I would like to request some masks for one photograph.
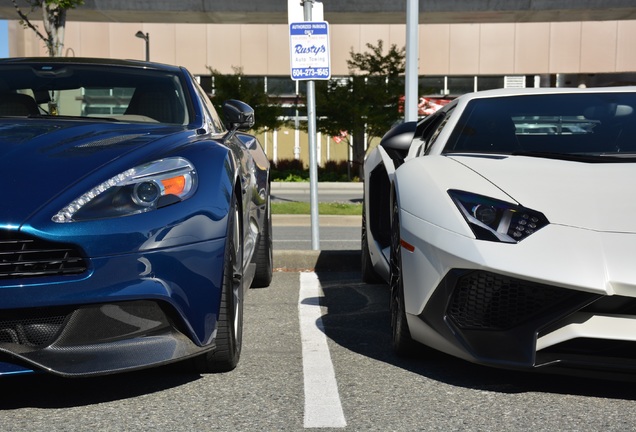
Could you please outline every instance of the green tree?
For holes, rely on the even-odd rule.
[[[316,98],[317,128],[320,132],[333,136],[340,136],[343,131],[347,132],[344,140],[352,149],[352,163],[357,167],[361,178],[365,152],[372,139],[383,136],[403,115],[400,109],[401,97],[404,93],[405,49],[399,49],[393,44],[384,55],[383,40],[378,40],[377,45],[367,44],[368,51],[361,53],[350,51],[350,58],[347,62],[351,76],[344,78],[316,82]]]
[[[63,52],[65,28],[67,11],[75,8],[84,4],[84,0],[25,0],[25,2],[30,8],[30,12],[24,12],[18,5],[16,0],[11,0],[20,18],[20,22],[24,28],[31,28],[36,34],[45,44],[48,53],[50,57],[62,56]],[[31,21],[29,14],[35,12],[36,9],[42,9],[42,19],[44,27],[44,33],[35,25]]]
[[[282,119],[283,112],[282,108],[273,97],[265,92],[264,84],[260,79],[248,77],[244,75],[241,68],[234,67],[234,74],[223,74],[214,69],[207,67],[212,73],[214,93],[212,101],[220,115],[222,115],[222,106],[225,101],[231,99],[238,99],[248,104],[254,109],[256,121],[255,128],[256,133],[267,129],[271,130],[275,130],[279,128],[285,123]]]

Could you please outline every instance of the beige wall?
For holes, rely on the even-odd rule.
[[[256,135],[267,153],[270,159],[274,160],[295,159],[294,151],[296,139],[294,130],[290,128],[283,128],[275,132],[270,131]],[[348,160],[349,150],[348,144],[344,141],[337,143],[330,137],[324,135],[318,134],[317,139],[317,146],[320,150],[317,155],[319,165],[323,166],[326,161],[331,160],[341,161]],[[301,160],[307,165],[309,152],[307,136],[301,132],[299,139],[299,155]]]
[[[511,75],[518,74],[630,72],[636,71],[636,51],[632,48],[636,35],[636,21],[604,21],[598,22],[510,23],[470,24],[433,24],[420,26],[420,46],[419,69],[421,75]],[[289,75],[289,38],[287,25],[193,24],[145,24],[68,22],[65,45],[67,55],[81,56],[143,59],[145,55],[144,41],[134,36],[139,29],[150,34],[150,56],[153,61],[183,65],[196,74],[206,74],[208,65],[224,73],[233,73],[232,67],[241,67],[246,75]],[[331,25],[332,76],[348,74],[346,61],[352,48],[356,52],[365,50],[367,43],[376,44],[380,38],[387,47],[394,44],[402,48],[405,44],[405,25],[354,25]],[[46,55],[42,45],[31,30],[25,31],[16,21],[10,23],[10,56]]]

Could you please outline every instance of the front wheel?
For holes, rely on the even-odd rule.
[[[217,332],[215,340],[216,346],[214,350],[203,354],[193,359],[195,369],[199,372],[227,372],[233,370],[237,365],[241,354],[243,325],[243,281],[242,262],[243,252],[239,210],[234,196],[228,217],[227,236],[224,257],[224,269],[220,307],[217,323]]]
[[[400,232],[399,208],[396,200],[393,204],[391,231],[390,277],[390,307],[392,334],[392,346],[395,352],[399,355],[407,355],[413,352],[415,344],[410,334],[406,317],[402,271],[401,241]]]

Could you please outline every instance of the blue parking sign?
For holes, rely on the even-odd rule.
[[[290,24],[291,79],[296,80],[324,80],[329,79],[331,74],[330,69],[329,26],[327,22],[320,21],[318,22],[296,22]]]

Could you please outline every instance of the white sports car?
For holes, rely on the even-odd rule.
[[[393,345],[398,353],[406,353],[416,341],[452,355],[480,364],[519,369],[594,369],[611,373],[636,370],[636,87],[586,89],[535,89],[495,90],[464,95],[420,122],[403,123],[387,133],[379,146],[368,153],[365,164],[365,204],[362,233],[362,271],[365,282],[383,279],[390,284]]]

